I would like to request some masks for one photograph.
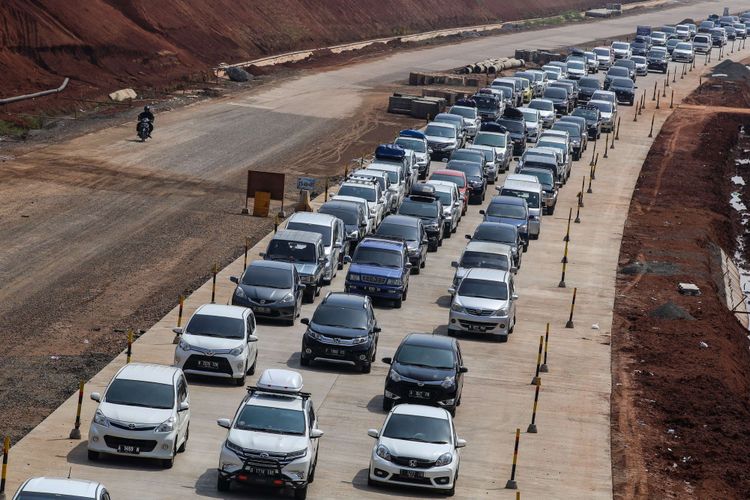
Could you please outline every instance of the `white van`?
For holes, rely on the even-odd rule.
[[[521,180],[506,179],[502,187],[496,188],[500,195],[505,196],[512,196],[524,199],[527,202],[529,213],[528,234],[530,239],[538,239],[541,228],[541,219],[543,207],[543,190],[541,185],[536,178],[533,182]],[[512,176],[518,176],[522,174],[512,174]]]

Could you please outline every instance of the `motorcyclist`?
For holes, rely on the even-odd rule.
[[[138,116],[138,123],[144,119],[148,120],[149,126],[149,132],[148,137],[151,137],[151,133],[154,127],[154,115],[151,110],[150,106],[146,105],[143,110]]]

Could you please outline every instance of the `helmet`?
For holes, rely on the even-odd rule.
[[[147,105],[143,107],[145,112],[149,112],[151,109],[151,107]]]

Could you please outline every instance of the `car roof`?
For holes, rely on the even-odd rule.
[[[385,217],[381,223],[381,224],[386,223],[405,226],[412,227],[418,227],[421,219],[415,217],[397,214],[392,214]]]
[[[95,499],[101,484],[96,482],[78,479],[55,478],[47,477],[36,477],[26,481],[20,491],[26,492],[68,495]]]
[[[480,241],[475,241],[473,240],[468,243],[464,249],[464,252],[479,252],[499,254],[509,254],[512,250],[511,246],[503,243]]]
[[[330,305],[351,309],[361,309],[366,302],[367,301],[366,296],[362,295],[342,292],[331,292],[324,298],[323,303]]]
[[[464,276],[464,279],[470,278],[488,281],[499,282],[506,282],[509,277],[509,272],[504,270],[488,268],[470,268]]]
[[[361,241],[358,245],[358,247],[376,248],[377,249],[402,251],[404,246],[403,242],[393,240],[389,240],[372,236],[368,236]]]
[[[322,236],[318,233],[305,231],[284,229],[285,230],[278,230],[276,234],[274,235],[273,240],[280,240],[300,242],[314,244],[316,244],[322,240]]]
[[[283,394],[269,394],[261,389],[257,392],[254,392],[250,397],[245,400],[245,405],[250,405],[297,410],[302,411],[302,397],[295,393]]]
[[[221,304],[204,304],[197,309],[194,314],[240,319],[243,318],[248,309],[244,307]],[[273,262],[271,261],[261,261],[264,262]]]
[[[436,406],[432,406],[413,404],[401,404],[394,407],[391,411],[392,414],[407,415],[421,416],[433,418],[437,418],[445,420],[449,420],[447,410]]]
[[[429,180],[425,183],[435,186],[436,191],[445,192],[452,192],[457,186],[453,183],[448,181],[436,180]]]
[[[518,197],[505,195],[498,195],[491,198],[490,204],[498,204],[517,205],[527,207],[527,202],[523,199]]]
[[[287,224],[290,222],[304,223],[313,225],[330,226],[334,224],[336,220],[335,216],[328,214],[313,212],[294,212],[288,220]]]
[[[455,129],[455,125],[451,123],[430,121],[427,125],[428,126],[432,126],[430,125],[446,128],[450,128]],[[452,115],[450,116],[454,116],[456,115]]]
[[[449,119],[451,122],[459,120],[463,120],[464,119],[460,116],[445,112],[441,113],[438,113],[434,118],[434,120],[443,119]]]
[[[465,177],[465,176],[464,172],[455,170],[437,170],[432,172],[432,175],[437,174],[446,175],[450,175],[460,177]]]
[[[358,205],[349,200],[341,199],[332,199],[323,204],[319,209],[328,208],[332,208],[346,210],[354,210],[358,211],[362,208],[361,205]]]
[[[502,188],[522,190],[531,191],[538,191],[542,189],[541,185],[538,181],[534,182],[527,181],[521,180],[506,180],[503,184]]]
[[[403,169],[397,165],[393,164],[388,164],[373,162],[366,166],[365,170],[374,170],[384,172],[399,172]]]
[[[506,178],[505,183],[512,181],[538,183],[538,179],[536,177],[524,174],[518,173],[511,173]]]
[[[475,227],[475,232],[481,227],[488,227],[492,228],[494,226],[499,226],[516,231],[518,230],[517,226],[507,223],[494,222],[488,221],[483,221]]]
[[[455,339],[446,336],[420,333],[410,333],[402,340],[401,345],[414,345],[434,347],[438,347],[452,350],[455,343]]]
[[[341,187],[346,186],[362,186],[373,189],[377,189],[377,183],[374,179],[372,182],[362,179],[360,180],[350,180],[342,182]]]
[[[346,195],[340,195],[336,194],[330,201],[339,201],[353,203],[357,203],[361,205],[368,203],[365,199],[357,197]]]
[[[462,153],[468,152],[474,154],[480,154],[482,153],[478,153],[474,150],[468,147],[463,147],[465,148],[461,148],[454,151],[454,154],[460,152],[464,152]]]
[[[179,368],[172,366],[155,364],[135,363],[130,363],[118,371],[114,378],[119,379],[158,383],[171,385],[173,384],[176,373],[181,372]]]

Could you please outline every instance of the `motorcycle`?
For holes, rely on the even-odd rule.
[[[139,122],[137,126],[137,134],[141,141],[141,142],[145,142],[145,140],[149,137],[151,126],[151,122],[146,118],[142,118]]]

